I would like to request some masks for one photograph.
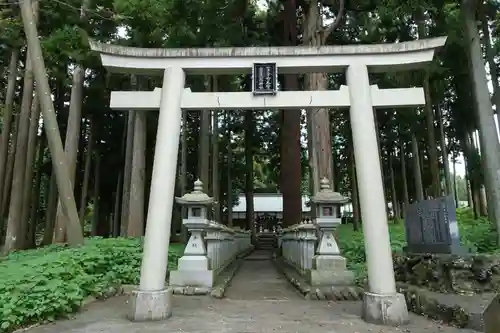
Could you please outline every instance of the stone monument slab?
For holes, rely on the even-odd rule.
[[[458,254],[465,254],[466,252],[460,243],[459,231],[457,222],[455,202],[453,197],[448,196],[435,199],[425,200],[409,205],[405,214],[405,226],[407,245],[404,251],[415,253],[435,253]]]

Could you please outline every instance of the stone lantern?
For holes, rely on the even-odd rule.
[[[341,223],[340,211],[342,206],[351,200],[332,190],[328,179],[323,178],[320,183],[320,190],[311,199],[316,208],[316,224],[319,230],[320,236],[320,240],[316,250],[316,254],[313,258],[313,268],[310,273],[310,281],[312,285],[325,285],[352,284],[354,276],[352,272],[346,270],[346,264],[345,259],[340,255],[340,251],[334,236],[334,231]]]
[[[208,208],[213,204],[214,199],[203,192],[203,184],[199,179],[194,182],[194,190],[181,197],[176,197],[176,202],[187,207],[188,214],[187,218],[183,219],[183,225],[187,227],[191,235],[185,248],[184,255],[178,260],[178,269],[170,273],[170,284],[174,286],[195,286],[212,287],[214,275],[211,269],[205,243],[204,236],[205,231],[210,225],[208,218]]]
[[[189,228],[188,224],[196,223],[200,223],[202,221],[208,221],[208,208],[214,203],[214,199],[203,192],[203,184],[199,179],[194,182],[194,188],[192,192],[186,194],[181,197],[176,197],[176,202],[187,207],[187,218],[183,220],[183,224]]]

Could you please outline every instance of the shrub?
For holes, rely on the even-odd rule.
[[[138,284],[142,249],[141,239],[127,239],[123,238],[105,239],[95,238],[86,240],[85,245],[78,248],[65,248],[61,246],[52,246],[38,250],[15,252],[0,263],[0,332],[9,332],[21,326],[62,317],[79,309],[84,299],[89,296],[101,297],[107,294],[112,287],[121,284]],[[170,249],[169,258],[169,269],[175,268],[183,246],[174,244]]]
[[[472,210],[467,208],[457,209],[457,219],[459,224],[461,243],[465,246],[469,248],[474,252],[483,253],[493,253],[498,252],[497,237],[497,232],[494,224],[484,217],[479,217],[478,219],[474,219],[474,215]]]

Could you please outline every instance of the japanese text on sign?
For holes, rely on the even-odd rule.
[[[255,63],[253,70],[253,93],[256,95],[272,95],[276,94],[277,90],[277,68],[275,63]]]

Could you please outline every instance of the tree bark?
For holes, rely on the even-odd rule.
[[[255,245],[256,230],[254,218],[254,194],[253,192],[254,188],[253,179],[254,181],[253,158],[253,152],[252,148],[254,131],[254,127],[253,110],[246,110],[244,118],[245,134],[244,140],[245,144],[245,166],[246,171],[245,186],[246,208],[246,225],[247,229],[252,231],[252,240]]]
[[[477,1],[462,0],[461,12],[464,17],[465,27],[465,34],[469,43],[468,49],[470,58],[473,86],[477,108],[477,112],[481,147],[483,152],[482,157],[483,157],[486,191],[490,205],[488,206],[490,219],[494,222],[498,230],[500,230],[500,159],[499,155],[500,149],[496,127],[492,117],[492,104],[490,99],[486,73],[483,61],[482,53],[479,35],[476,23],[476,17]],[[499,241],[500,244],[500,233],[498,233]]]
[[[30,57],[33,62],[33,66],[36,82],[36,86],[41,105],[48,145],[52,155],[53,166],[57,181],[57,185],[61,200],[62,211],[64,215],[68,216],[67,236],[68,242],[72,245],[78,245],[83,243],[83,234],[79,222],[70,174],[63,148],[56,116],[52,99],[43,56],[33,13],[30,3],[25,1],[20,2],[21,14],[29,50]]]
[[[441,185],[439,167],[439,160],[437,152],[437,145],[435,133],[434,120],[434,114],[432,106],[431,92],[429,82],[429,73],[427,70],[424,75],[424,80],[423,84],[426,103],[424,109],[425,109],[425,113],[427,132],[427,139],[428,143],[427,145],[428,149],[431,179],[430,195],[435,198],[440,197],[441,195]]]
[[[407,181],[407,179],[406,154],[404,144],[405,143],[401,142],[400,151],[401,168],[401,172],[403,191],[403,217],[405,213],[406,215],[406,209],[408,208],[409,204],[408,179]]]
[[[73,73],[68,118],[65,141],[65,155],[68,166],[69,178],[74,187],[75,179],[75,172],[77,161],[78,148],[80,137],[81,116],[82,112],[83,92],[83,86],[85,78],[85,68],[76,62]],[[54,242],[64,242],[66,234],[66,226],[69,224],[68,217],[63,214],[61,207],[61,203],[59,201],[57,210],[56,225],[54,238]],[[83,0],[80,10],[80,21],[84,22],[86,18],[86,14],[90,4],[90,0]]]
[[[32,103],[30,124],[29,127],[29,132],[26,155],[26,163],[24,179],[25,186],[24,186],[23,191],[21,223],[20,236],[25,235],[20,241],[20,248],[27,248],[26,244],[28,229],[31,211],[30,207],[35,204],[31,201],[34,184],[33,181],[33,173],[38,165],[34,163],[38,146],[38,134],[40,114],[39,100],[37,95],[35,94]]]
[[[412,134],[412,140],[411,138],[412,148],[412,154],[413,168],[415,181],[416,201],[418,202],[424,200],[424,194],[422,180],[421,171],[421,167],[419,153],[418,143],[415,134]]]
[[[23,196],[25,184],[26,155],[29,136],[30,118],[33,100],[34,82],[33,70],[34,64],[30,55],[32,48],[28,45],[26,56],[26,61],[23,86],[23,91],[20,116],[19,115],[16,148],[12,178],[12,183],[6,234],[5,242],[3,252],[9,252],[13,250],[22,248],[27,235],[23,229],[23,223],[22,219],[23,209]],[[36,28],[39,4],[37,0],[32,0],[28,5],[33,13],[33,24]]]
[[[117,182],[115,194],[115,201],[113,211],[113,221],[112,236],[115,237],[119,237],[120,235],[120,220],[119,216],[120,214],[120,199],[121,187],[123,183],[122,171],[120,171],[117,177]]]
[[[95,162],[94,169],[94,188],[93,195],[94,193],[93,204],[94,202],[93,209],[91,236],[96,236],[98,233],[98,229],[99,223],[102,223],[101,218],[101,206],[100,199],[101,193],[100,189],[101,185],[100,186],[101,168],[101,158],[100,153],[98,150],[96,153],[94,164]]]
[[[391,151],[388,156],[389,160],[389,164],[390,174],[391,184],[392,204],[392,208],[393,216],[395,221],[400,216],[399,207],[399,203],[396,188],[396,182],[394,172],[393,155]]]
[[[12,130],[14,130],[12,125],[13,115],[13,105],[15,94],[17,80],[18,70],[19,50],[17,49],[12,50],[10,59],[5,104],[3,112],[3,128],[0,141],[0,185],[5,186],[7,163],[9,148],[9,144]],[[0,205],[3,201],[3,191],[0,189]],[[0,219],[3,219],[3,215],[0,215]],[[2,233],[0,230],[0,237]]]
[[[484,185],[480,185],[478,190],[479,196],[480,209],[479,210],[481,216],[486,216],[488,215],[488,211],[487,209],[488,205],[486,195],[485,187]]]
[[[1,213],[0,216],[2,220],[2,229],[0,229],[0,234],[4,235],[3,234],[4,226],[6,222],[5,215],[9,214],[8,213],[8,208],[10,200],[10,194],[12,183],[13,168],[14,166],[15,152],[17,144],[17,135],[19,119],[19,115],[14,115],[12,127],[12,139],[9,152],[6,163],[5,177],[3,187],[0,191],[2,191]]]
[[[200,130],[199,135],[198,168],[199,177],[202,182],[207,193],[211,193],[209,183],[210,185],[210,178],[209,174],[210,168],[210,112],[206,110],[199,111],[200,115]],[[209,78],[207,76],[206,81],[206,92],[212,92],[212,86]]]
[[[437,147],[435,135],[434,120],[434,114],[432,106],[431,90],[429,82],[430,80],[430,75],[429,70],[424,70],[423,81],[423,86],[426,104],[424,105],[427,133],[427,144],[431,177],[430,195],[434,197],[439,197],[441,194],[441,187],[439,169],[439,161],[437,151]],[[419,39],[424,39],[427,37],[425,23],[425,13],[423,9],[419,9],[416,15]]]
[[[456,162],[455,151],[453,154],[453,187],[455,202],[455,207],[458,208],[459,208],[459,201],[457,185],[456,165]],[[465,182],[466,192],[468,192],[467,187],[467,181],[465,177]]]
[[[309,157],[310,170],[312,171],[313,187],[313,194],[319,190],[319,186],[321,178],[327,178],[330,182],[331,187],[334,188],[334,182],[331,139],[330,126],[330,114],[328,109],[312,109],[308,111],[308,124],[311,143]],[[323,34],[323,20],[319,8],[318,0],[312,0],[307,7],[303,32],[303,41],[304,45],[316,47],[323,45],[324,41]],[[328,90],[328,77],[326,73],[311,73],[306,75],[305,84],[307,90]]]
[[[492,46],[491,39],[491,35],[489,29],[488,23],[488,19],[485,14],[483,9],[482,14],[481,27],[483,34],[483,43],[485,48],[485,52],[486,58],[489,68],[489,72],[491,77],[491,81],[493,89],[493,101],[496,107],[496,113],[500,112],[500,87],[498,74],[496,69],[497,65],[495,61],[495,51]],[[486,7],[483,3],[482,8]]]
[[[464,179],[465,177],[465,184],[467,195],[467,197],[468,207],[473,208],[472,195],[470,183],[471,174],[470,176],[469,164],[467,160],[467,153],[465,153],[464,156],[465,174]],[[467,147],[466,145],[465,148]]]
[[[232,136],[231,129],[229,125],[230,118],[230,111],[226,111],[227,136],[227,143],[228,141],[227,148],[227,224],[229,227],[233,227],[233,221],[232,217],[233,213],[233,206],[232,183],[232,148],[231,144]]]
[[[55,173],[56,172],[52,171],[47,192],[48,196],[46,205],[45,220],[44,235],[42,243],[43,246],[49,245],[52,243],[54,228],[55,217],[57,206],[57,197],[58,199],[57,190],[57,183]]]
[[[40,205],[40,191],[42,175],[42,167],[44,158],[45,144],[45,140],[42,134],[39,139],[37,163],[36,164],[36,174],[35,179],[34,186],[31,192],[31,200],[30,215],[29,219],[30,223],[30,229],[28,233],[27,248],[35,248],[37,244],[36,243],[36,236],[38,221],[39,221],[38,212]]]
[[[360,226],[360,219],[361,215],[360,215],[357,180],[356,169],[352,139],[351,137],[351,142],[349,145],[349,152],[351,184],[351,198],[353,210],[353,227],[354,231],[359,230]]]
[[[284,226],[288,226],[300,222],[302,215],[301,180],[301,165],[300,156],[301,152],[300,139],[301,110],[281,110],[281,117],[280,142],[280,189],[282,193],[283,201],[283,212],[282,221]],[[284,17],[283,24],[283,45],[288,46],[297,46],[297,9],[295,0],[287,0],[284,3],[283,13]],[[284,86],[285,90],[293,91],[298,90],[299,86],[298,76],[293,74],[284,75]]]
[[[376,134],[376,138],[378,150],[379,159],[381,168],[380,169],[383,186],[384,197],[386,213],[389,218],[390,215],[389,206],[387,202],[387,198],[388,198],[387,194],[388,190],[386,184],[386,176],[384,170],[384,151],[382,150],[382,146],[380,142],[380,127],[378,121],[377,113],[374,107],[372,110],[374,118],[374,122]]]
[[[89,123],[87,142],[87,150],[85,154],[84,173],[82,183],[82,187],[80,199],[80,204],[79,217],[80,223],[83,229],[85,219],[85,215],[87,211],[87,207],[88,203],[87,202],[88,190],[90,174],[92,158],[93,140],[94,140],[93,136],[92,121],[90,118]]]
[[[72,186],[74,183],[79,141],[80,137],[81,114],[82,110],[83,88],[85,69],[77,64],[73,73],[73,80],[72,84],[69,110],[65,141],[65,157],[67,162],[70,179]],[[68,217],[63,214],[61,208],[61,204],[59,201],[57,210],[55,234],[54,237],[54,243],[60,243],[65,241],[66,228]]]
[[[137,111],[135,117],[133,141],[133,151],[131,177],[131,181],[128,224],[127,235],[129,237],[139,237],[143,235],[145,223],[144,218],[144,206],[145,200],[144,196],[145,190],[145,161],[146,139],[146,112],[142,111],[142,112]]]
[[[220,209],[219,176],[219,133],[219,110],[213,110],[212,139],[212,195],[215,201],[214,208],[214,220],[218,222],[222,222],[220,218]],[[218,90],[218,79],[215,75],[212,78],[212,90],[217,93]]]
[[[133,151],[134,135],[135,121],[136,111],[129,111],[127,115],[127,133],[125,155],[124,175],[123,186],[122,202],[121,213],[121,236],[126,237],[127,233],[129,221],[129,209],[131,182],[132,167]]]
[[[330,182],[332,188],[334,188],[335,181],[334,180],[332,151],[330,127],[330,111],[327,109],[312,109],[308,111],[308,116],[312,143],[311,144],[310,168],[313,174],[313,185],[314,193],[319,190],[319,183],[322,178],[327,178]],[[307,74],[307,90],[328,90],[328,79],[326,74],[320,73]]]
[[[181,196],[187,193],[187,162],[188,152],[187,129],[187,111],[182,111],[182,121],[181,144],[181,156],[180,179],[180,184]],[[183,224],[183,219],[187,217],[187,209],[184,205],[180,205],[181,229],[181,239],[183,243],[186,243],[188,238],[188,232],[187,228]]]
[[[450,177],[449,156],[446,141],[446,137],[444,129],[443,120],[443,116],[441,110],[441,106],[438,105],[437,110],[437,118],[439,123],[440,135],[441,148],[444,168],[445,192],[447,196],[451,195],[453,193],[452,189],[452,185]]]
[[[281,145],[280,186],[283,198],[283,216],[282,218],[283,226],[289,226],[300,222],[302,217],[301,179],[300,134],[301,110],[286,110],[282,112]],[[285,75],[285,86],[286,90],[298,90],[298,84],[296,75]]]

